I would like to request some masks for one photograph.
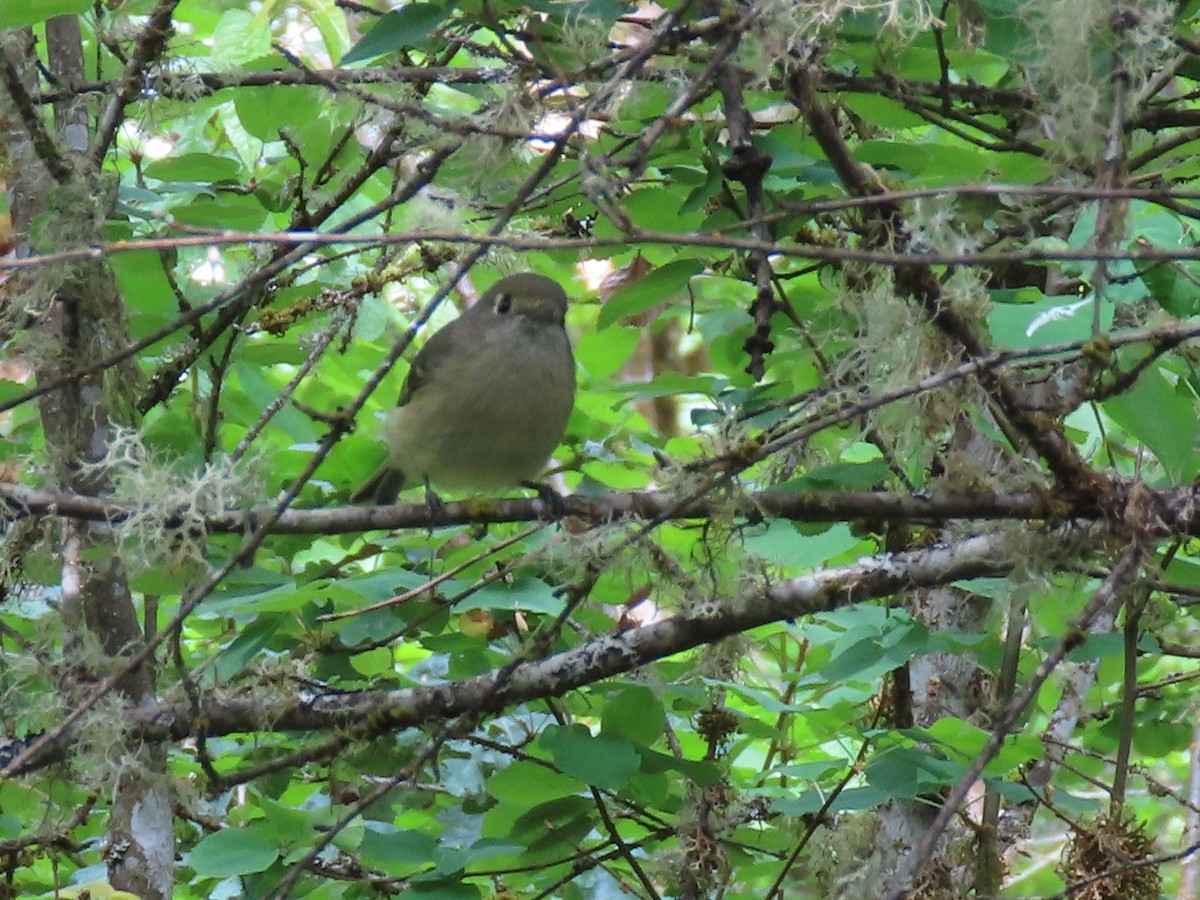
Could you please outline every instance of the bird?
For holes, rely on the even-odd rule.
[[[389,415],[382,434],[389,451],[388,459],[352,497],[353,503],[393,504],[402,489],[424,483],[427,500],[434,501],[431,485],[458,491],[482,492],[522,485],[546,489],[529,481],[540,473],[562,438],[574,404],[576,385],[574,357],[564,323],[569,299],[555,280],[530,272],[505,277],[490,287],[475,305],[431,336],[414,358],[395,409]]]

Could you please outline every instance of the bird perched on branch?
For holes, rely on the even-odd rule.
[[[573,355],[564,325],[568,299],[559,283],[532,272],[505,277],[489,288],[476,304],[430,338],[414,358],[398,402],[383,431],[390,458],[353,496],[353,502],[393,503],[401,489],[424,483],[428,493],[430,482],[450,490],[487,491],[523,484],[538,475],[563,435],[574,401],[576,384]]]

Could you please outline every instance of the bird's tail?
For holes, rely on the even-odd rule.
[[[399,469],[384,463],[369,480],[352,495],[351,503],[373,503],[379,505],[388,505],[395,502],[405,483],[404,473]]]

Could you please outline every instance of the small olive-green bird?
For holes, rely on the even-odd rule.
[[[353,502],[392,503],[403,488],[430,483],[453,490],[488,491],[523,484],[538,475],[562,438],[574,401],[576,387],[574,359],[564,322],[568,299],[559,283],[538,274],[526,273],[503,278],[486,291],[477,303],[430,338],[415,357],[395,408],[383,431],[390,457],[368,482],[353,495]]]

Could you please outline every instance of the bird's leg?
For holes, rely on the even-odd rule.
[[[425,497],[425,504],[427,515],[429,519],[429,529],[431,534],[435,517],[445,512],[445,506],[433,489],[429,478],[427,475],[424,479]]]
[[[559,520],[563,518],[566,512],[565,497],[548,484],[529,480],[520,482],[522,486],[536,491],[541,504],[541,508],[539,517],[551,521]]]

